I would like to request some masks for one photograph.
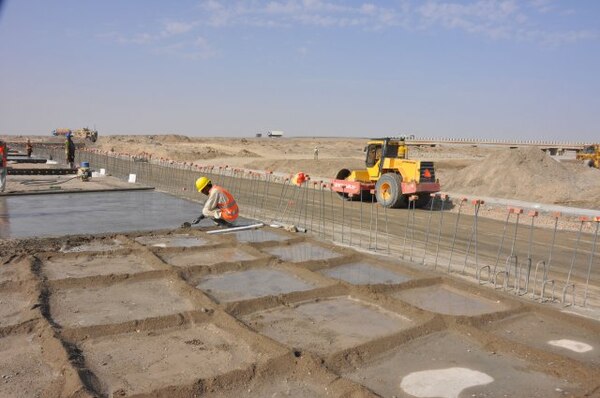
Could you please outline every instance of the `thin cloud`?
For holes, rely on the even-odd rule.
[[[197,30],[201,29],[206,36],[211,30],[244,28],[253,29],[293,29],[304,26],[326,29],[338,29],[372,31],[388,29],[408,30],[414,32],[424,31],[451,30],[461,31],[473,36],[493,40],[509,40],[517,42],[528,42],[551,47],[566,45],[588,40],[597,40],[600,34],[595,27],[577,26],[559,29],[549,23],[547,14],[551,14],[553,18],[564,18],[574,10],[564,8],[558,0],[474,0],[470,1],[448,0],[397,0],[391,5],[382,6],[377,2],[370,0],[350,5],[342,0],[237,0],[226,1],[205,0],[198,4],[187,20],[172,20],[159,22],[155,31],[126,34],[111,32],[97,37],[126,45],[150,45],[167,53],[180,50],[180,46],[185,46],[187,51],[194,54],[196,59],[206,59],[214,56],[218,53],[209,45],[205,38],[197,36]]]
[[[192,30],[197,24],[197,22],[168,21],[164,23],[163,29],[161,35],[165,37],[183,34],[188,32]]]

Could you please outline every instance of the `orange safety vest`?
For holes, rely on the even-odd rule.
[[[221,218],[227,222],[231,222],[235,221],[238,217],[239,209],[237,204],[235,200],[231,194],[225,189],[219,186],[213,185],[212,189],[214,189],[223,194],[227,199],[225,203],[217,202],[217,206],[221,212]]]
[[[7,165],[7,153],[6,144],[2,142],[0,142],[0,167],[5,168]]]

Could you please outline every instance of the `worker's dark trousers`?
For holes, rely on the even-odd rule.
[[[232,226],[232,224],[224,220],[219,218],[220,219],[213,218],[212,219],[218,226],[223,228],[227,228]]]

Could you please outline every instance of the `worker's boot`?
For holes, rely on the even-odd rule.
[[[212,219],[213,222],[220,228],[228,228],[232,227],[232,224],[222,219]]]

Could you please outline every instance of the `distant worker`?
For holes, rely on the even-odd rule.
[[[6,186],[7,164],[7,159],[8,149],[6,143],[0,140],[0,192],[4,192]]]
[[[27,155],[30,159],[31,155],[32,157],[33,147],[31,143],[30,139],[27,139],[26,149]]]
[[[319,149],[318,146],[315,146],[314,151],[314,160],[318,160],[319,153]]]
[[[204,218],[209,218],[219,225],[229,227],[238,218],[239,208],[234,198],[225,188],[212,184],[209,178],[203,176],[197,179],[195,184],[197,191],[209,196],[203,207],[202,214],[191,223],[184,223],[183,226],[186,227],[197,224]]]
[[[66,135],[65,150],[66,160],[72,170],[75,166],[75,145],[72,139],[71,133],[67,133]]]

